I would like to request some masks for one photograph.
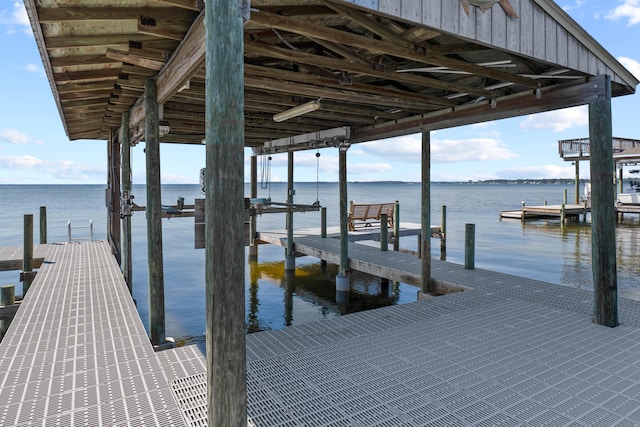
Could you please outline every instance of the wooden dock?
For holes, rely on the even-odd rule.
[[[551,205],[529,206],[524,206],[520,209],[514,210],[503,210],[499,211],[500,218],[511,218],[525,220],[531,219],[552,218],[562,218],[563,214],[567,218],[578,218],[585,215],[590,212],[590,208],[581,204],[568,204],[566,205]]]
[[[348,245],[349,263],[349,268],[379,277],[401,282],[420,287],[421,277],[421,262],[417,256],[403,252],[391,251],[381,251],[379,247],[369,244],[361,244],[367,241],[374,241],[379,239],[379,230],[374,229],[364,231],[350,232]],[[340,261],[340,243],[339,236],[335,229],[327,229],[327,238],[320,238],[318,229],[303,229],[294,231],[294,249],[297,254],[312,256],[338,265]],[[262,241],[286,247],[286,231],[277,231],[273,232],[260,232],[258,238]],[[420,231],[419,224],[403,223],[400,232],[400,237],[417,236]],[[461,289],[453,283],[439,282],[440,291],[447,292]],[[440,227],[432,227],[432,235],[437,236],[440,231]]]

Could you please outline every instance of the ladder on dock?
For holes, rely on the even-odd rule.
[[[72,227],[71,222],[72,221],[68,221],[67,225],[68,237],[68,242],[77,241],[94,241],[94,237],[93,222],[91,219],[89,222],[89,226],[76,226]],[[89,229],[89,237],[79,238],[73,238],[72,235],[72,229]]]

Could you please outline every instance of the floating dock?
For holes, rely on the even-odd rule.
[[[637,425],[640,419],[640,302],[619,297],[620,327],[610,328],[592,324],[593,292],[479,269],[465,270],[463,266],[432,259],[432,275],[437,280],[453,282],[467,289],[462,292],[247,336],[247,377],[249,426],[519,426],[523,425],[588,426]],[[0,344],[0,425],[179,426],[206,426],[206,375],[204,357],[195,345],[154,353],[107,242],[84,242],[43,246],[44,261],[5,338]],[[417,259],[411,254],[388,252],[394,255]]]

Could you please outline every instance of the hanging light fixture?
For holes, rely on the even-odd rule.
[[[280,122],[285,121],[298,116],[317,110],[321,107],[319,100],[315,100],[294,107],[292,108],[276,114],[272,117],[275,122]]]

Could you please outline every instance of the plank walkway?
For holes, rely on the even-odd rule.
[[[608,328],[591,323],[592,292],[479,269],[465,270],[462,266],[433,259],[433,276],[463,286],[468,290],[412,303],[372,310],[247,336],[247,373],[249,426],[570,426],[634,426],[640,424],[640,302],[620,298],[620,327]],[[5,340],[0,345],[0,425],[124,426],[206,425],[206,377],[204,359],[198,347],[190,346],[154,353],[106,242],[53,244]],[[418,261],[414,255],[389,252],[383,255],[405,257],[407,267]]]
[[[503,210],[499,211],[499,216],[502,218],[516,218],[521,220],[543,218],[560,218],[562,214],[562,205],[542,205],[538,206],[524,206],[520,209],[514,210]],[[592,209],[582,204],[566,204],[564,207],[565,217],[578,217],[582,215],[586,215]]]

